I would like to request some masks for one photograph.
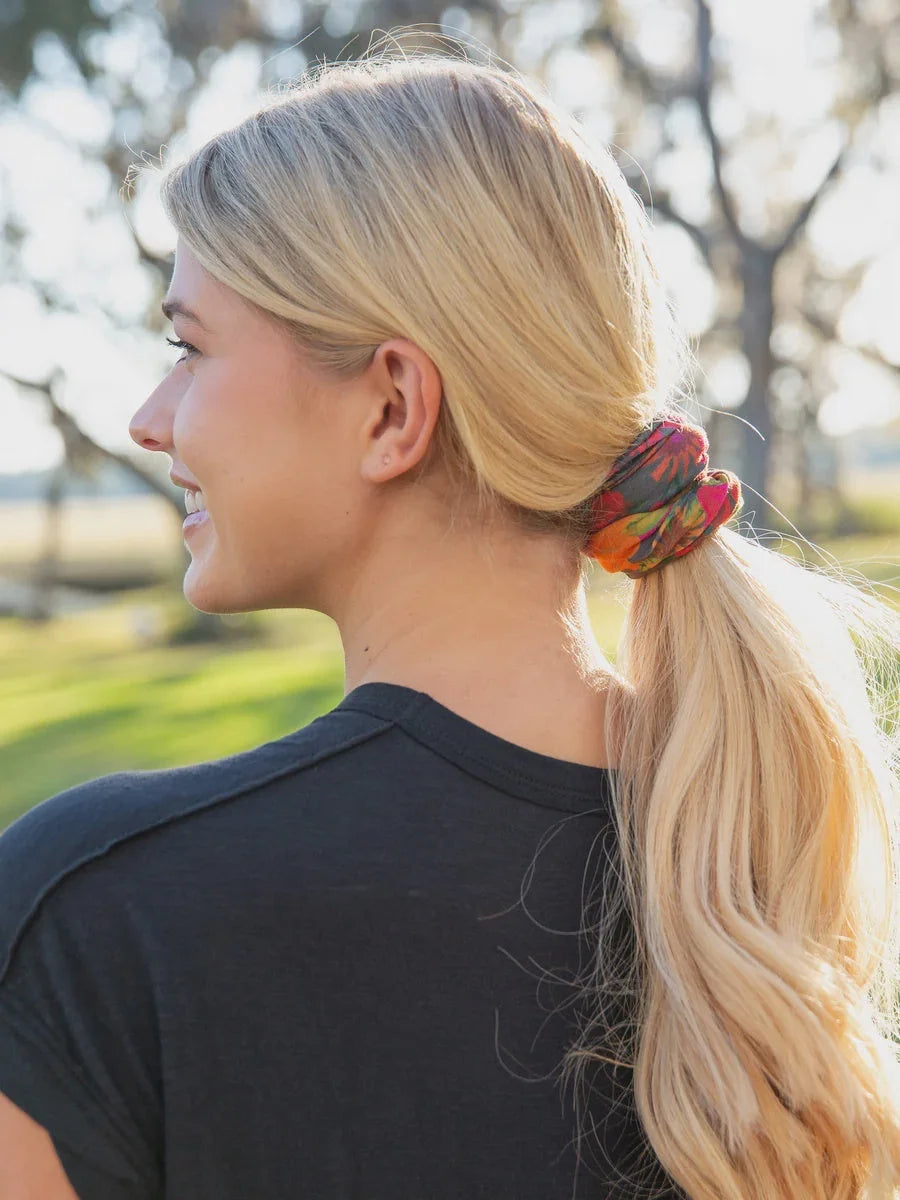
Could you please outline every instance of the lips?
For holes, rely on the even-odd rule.
[[[197,491],[201,490],[201,485],[196,482],[178,474],[173,471],[169,473],[170,480],[176,485],[191,491]]]
[[[186,532],[198,526],[206,523],[208,519],[208,512],[204,509],[194,513],[189,514],[184,520],[183,525],[183,532]]]

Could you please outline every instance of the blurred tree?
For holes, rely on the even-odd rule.
[[[708,0],[688,0],[668,5],[667,39],[642,37],[654,7],[640,1],[608,0],[581,42],[615,72],[617,102],[611,140],[640,157],[620,165],[651,214],[682,228],[692,240],[717,285],[719,306],[698,344],[699,363],[740,354],[747,383],[733,413],[741,418],[737,468],[743,481],[756,492],[771,495],[774,435],[780,433],[794,441],[801,507],[811,497],[809,442],[820,439],[818,408],[831,383],[826,346],[842,343],[841,318],[881,246],[854,269],[836,274],[805,236],[812,216],[825,197],[837,187],[849,164],[878,158],[868,147],[878,117],[896,97],[900,75],[900,11],[896,4],[842,0],[816,6],[811,15],[809,60],[795,63],[799,88],[811,63],[830,65],[825,101],[799,140],[789,110],[774,114],[763,105],[742,109],[734,76],[741,68],[741,45],[716,36]],[[797,162],[825,128],[836,144],[816,186],[803,200],[792,199]],[[657,167],[679,159],[693,169],[689,189],[671,166],[662,179]],[[852,349],[896,373],[899,366],[870,345]],[[693,157],[698,135],[703,138],[709,171],[698,170]],[[706,422],[712,437],[724,433],[719,412]],[[770,525],[776,515],[760,507],[755,524]],[[720,2],[716,11],[734,18],[735,9]],[[694,218],[685,208],[705,213],[705,219]],[[654,51],[650,60],[642,42]]]
[[[37,383],[7,373],[7,377],[19,387],[37,394],[46,401],[49,422],[59,431],[64,450],[62,459],[49,475],[44,491],[45,523],[43,539],[32,575],[32,595],[29,608],[22,614],[28,619],[43,621],[53,616],[55,588],[60,581],[61,524],[66,479],[77,476],[95,479],[100,463],[105,460],[114,462],[132,474],[137,475],[150,490],[160,495],[172,508],[180,529],[184,516],[182,493],[174,494],[159,478],[136,461],[102,445],[83,431],[75,419],[58,401],[56,394],[62,381],[62,372],[54,371],[50,379]],[[209,614],[198,614],[198,621],[206,628],[210,628]],[[185,547],[183,556],[185,568],[189,564],[190,556]]]
[[[4,0],[0,7],[0,81],[16,94],[31,73],[33,66],[32,52],[36,39],[48,33],[56,35],[67,47],[75,59],[84,67],[90,66],[83,59],[81,47],[84,35],[90,31],[108,29],[110,16],[103,15],[101,6],[95,6],[88,0],[26,0]]]

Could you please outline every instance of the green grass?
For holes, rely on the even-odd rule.
[[[0,826],[4,826],[33,804],[73,784],[117,770],[151,768],[202,761],[245,749],[304,725],[339,701],[343,693],[343,672],[337,633],[323,642],[320,614],[296,614],[305,627],[289,650],[273,623],[270,645],[215,648],[200,646],[143,648],[136,646],[130,620],[135,605],[132,600],[84,614],[61,619],[41,628],[16,619],[0,622],[0,773],[6,784],[0,791]]]
[[[232,625],[257,624],[264,634],[263,643],[141,647],[132,624],[137,608],[151,604],[161,607],[168,623],[185,614],[188,606],[179,593],[157,588],[128,596],[102,608],[36,626],[17,619],[0,621],[0,829],[31,806],[74,784],[119,770],[146,769],[204,761],[252,747],[295,730],[336,705],[343,695],[343,659],[338,632],[332,621],[318,613],[283,610],[228,619]],[[888,598],[895,599],[898,574],[898,537],[849,538],[829,543],[828,550],[885,586]],[[625,610],[622,578],[598,576],[588,599],[592,624],[603,652],[613,661]],[[787,543],[783,551],[797,557],[797,547]],[[807,562],[822,561],[805,548]]]
[[[783,543],[771,534],[763,542],[768,548],[777,549],[789,557],[820,567],[828,567],[834,560],[853,577],[868,579],[877,585],[876,591],[889,601],[900,589],[900,531],[892,534],[867,534],[820,540],[810,539],[815,550],[801,542],[795,535],[787,534]]]

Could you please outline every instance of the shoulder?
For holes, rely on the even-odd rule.
[[[391,724],[364,713],[331,711],[290,735],[243,752],[183,767],[116,772],[67,788],[34,807],[0,834],[0,1097],[7,1106],[0,1141],[14,1137],[22,1149],[14,1168],[32,1187],[28,1195],[65,1196],[60,1163],[82,1198],[104,1200],[162,1196],[164,1123],[162,1032],[166,1021],[165,980],[171,953],[192,955],[196,948],[183,916],[197,910],[202,925],[204,888],[208,900],[231,894],[230,883],[267,827],[270,847],[282,835],[276,818],[285,799],[327,797],[339,779],[355,780],[372,769],[366,747]],[[1,1195],[11,1167],[0,1170]],[[26,1161],[26,1135],[36,1142]],[[266,847],[255,858],[268,868]],[[330,769],[352,759],[352,768]]]
[[[308,786],[321,777],[317,767],[382,733],[391,723],[362,712],[332,710],[285,737],[221,758],[173,768],[116,772],[69,787],[33,807],[0,833],[0,982],[7,972],[18,941],[32,916],[50,894],[82,872],[81,868],[111,854],[115,849],[245,794],[254,795],[288,777],[300,776]]]

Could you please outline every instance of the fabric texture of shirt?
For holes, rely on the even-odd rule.
[[[417,690],[373,681],[351,690],[335,708],[287,736],[223,758],[175,768],[118,772],[68,788],[33,808],[0,835],[0,1091],[47,1129],[80,1200],[611,1200],[679,1196],[641,1133],[627,1069],[603,1065],[592,1072],[586,1136],[577,1154],[575,1108],[558,1072],[575,1029],[574,977],[587,963],[580,927],[588,861],[602,872],[616,856],[608,770],[545,756],[496,736]]]

